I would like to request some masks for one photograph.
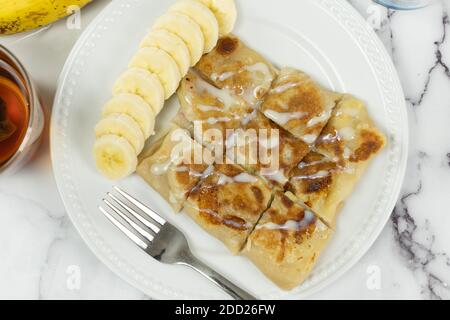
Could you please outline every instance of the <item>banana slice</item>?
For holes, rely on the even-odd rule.
[[[112,180],[116,180],[124,178],[133,173],[136,169],[138,161],[135,151],[129,142],[124,138],[114,135],[104,135],[97,139],[94,144],[93,151],[96,167],[103,175]]]
[[[165,96],[164,88],[156,75],[151,73],[144,69],[138,68],[130,68],[121,75],[115,83],[113,87],[113,95],[119,95],[125,93],[134,94],[143,98],[150,106],[153,110],[156,116],[163,108]]]
[[[218,40],[219,34],[219,27],[218,22],[214,14],[208,7],[201,3],[197,1],[193,0],[180,0],[170,7],[169,12],[177,12],[183,14],[187,16],[196,22],[200,27],[202,31],[204,37],[205,43],[204,53],[210,52],[216,45]]]
[[[203,34],[199,25],[193,20],[187,16],[182,14],[173,12],[169,12],[159,17],[156,21],[153,27],[154,30],[163,29],[167,30],[175,34],[181,38],[185,43],[188,47],[190,53],[191,59],[191,66],[194,66],[200,59],[203,54],[204,50],[204,39]]]
[[[209,8],[215,15],[218,21],[219,25],[219,31],[221,36],[228,34],[233,30],[237,17],[237,11],[236,6],[234,0],[198,0]]]
[[[157,75],[164,88],[165,94],[165,98],[168,99],[177,89],[181,80],[181,75],[178,66],[172,57],[165,51],[156,47],[146,47],[138,50],[138,51],[132,59],[129,65],[129,67],[143,68]]]
[[[184,76],[187,72],[190,66],[190,53],[188,47],[180,37],[164,29],[158,30],[152,30],[144,39],[141,43],[140,47],[156,47],[161,49],[167,52],[174,59],[178,66],[181,75]]]
[[[154,134],[155,118],[155,114],[152,108],[146,103],[144,99],[139,96],[131,94],[121,94],[114,97],[107,102],[104,106],[102,112],[102,117],[107,117],[112,114],[125,114],[129,116],[138,123],[143,133],[145,138],[147,138]]]
[[[97,138],[106,135],[116,135],[125,138],[133,147],[136,155],[140,153],[144,147],[145,139],[144,135],[141,129],[138,124],[129,116],[125,114],[112,114],[104,118],[99,121],[95,128],[95,133]]]

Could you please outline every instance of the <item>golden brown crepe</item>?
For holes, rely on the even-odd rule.
[[[249,237],[243,252],[264,274],[282,289],[289,290],[301,284],[308,276],[321,252],[332,235],[333,231],[318,219],[314,213],[298,202],[294,195],[287,193],[277,192],[271,206],[264,214]]]
[[[275,283],[283,289],[292,289],[306,279],[331,235],[337,212],[351,192],[373,156],[380,152],[385,143],[385,138],[372,122],[362,102],[349,95],[341,95],[324,89],[303,72],[288,68],[278,71],[260,55],[247,47],[236,37],[228,36],[221,39],[215,49],[201,59],[182,81],[178,92],[181,108],[173,122],[185,129],[180,149],[202,149],[203,162],[192,164],[192,157],[173,157],[173,150],[180,147],[180,141],[176,143],[167,137],[155,144],[142,158],[137,172],[178,210],[182,208],[204,229],[222,242],[235,254],[241,252],[248,257]],[[171,131],[180,130],[176,125]]]
[[[212,157],[208,150],[204,148],[198,143],[191,139],[188,132],[174,125],[167,135],[148,149],[140,158],[137,172],[143,179],[166,199],[177,213],[182,209],[183,204],[191,190],[198,184],[208,167],[213,161]]]
[[[238,96],[245,100],[249,106],[253,106],[257,105],[269,90],[277,72],[275,68],[264,58],[260,54],[248,47],[238,38],[232,35],[228,35],[220,39],[215,49],[203,57],[196,66],[196,70],[206,79],[218,88],[223,89],[229,92],[233,95]]]
[[[251,112],[251,108],[239,97],[231,95],[226,91],[217,88],[205,80],[196,72],[191,70],[188,74],[182,81],[178,91],[178,95],[181,107],[179,112],[174,121],[179,125],[189,130],[196,140],[205,146],[212,148],[217,147],[223,149],[223,145],[227,135],[226,129],[233,129],[241,127],[241,122],[239,114],[243,115]]]
[[[247,237],[263,212],[267,209],[271,198],[271,191],[269,187],[262,179],[248,173],[238,166],[234,165],[220,164],[216,164],[212,173],[195,188],[191,192],[185,205],[185,211],[202,227],[213,236],[220,240],[235,254],[239,252],[243,246]]]
[[[323,88],[311,79],[307,74],[292,68],[284,68],[273,83],[270,91],[265,98],[261,108],[264,115],[291,133],[296,137],[310,145],[314,143],[330,118],[332,111],[340,97],[339,95]]]
[[[247,47],[237,38],[233,36],[227,36],[220,39],[215,49],[203,57],[193,70],[189,71],[188,75],[182,80],[178,93],[181,109],[175,120],[177,124],[189,130],[199,142],[208,147],[224,147],[224,141],[228,138],[227,129],[236,129],[245,126],[258,108],[263,98],[268,91],[277,72],[271,64],[255,51]],[[204,141],[199,141],[201,137]]]
[[[234,159],[235,163],[243,166],[248,170],[262,176],[274,186],[283,189],[284,185],[288,182],[290,173],[306,155],[310,150],[309,146],[304,142],[296,138],[260,113],[256,112],[254,116],[244,127],[244,131],[237,131],[235,135],[228,138],[227,143],[227,154],[230,159]]]
[[[334,225],[336,216],[344,201],[350,194],[366,168],[369,162],[385,146],[385,139],[382,133],[376,128],[371,120],[363,103],[350,95],[345,95],[334,111],[331,119],[319,138],[314,152],[310,153],[292,172],[287,188],[316,212],[325,221],[330,225]]]

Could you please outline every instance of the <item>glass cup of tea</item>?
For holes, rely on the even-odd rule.
[[[27,162],[35,150],[37,149],[44,126],[44,113],[38,98],[35,87],[29,75],[23,66],[15,56],[7,49],[0,44],[0,174],[4,175],[16,172],[21,166]]]

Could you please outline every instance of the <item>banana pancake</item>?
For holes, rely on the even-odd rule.
[[[311,152],[292,172],[287,188],[312,209],[330,225],[334,225],[336,216],[344,201],[349,196],[371,160],[385,145],[385,137],[375,126],[362,102],[347,94],[339,103],[326,127],[317,141],[315,148],[315,152]]]

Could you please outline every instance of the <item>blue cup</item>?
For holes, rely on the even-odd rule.
[[[410,10],[422,8],[430,4],[432,0],[373,0],[377,3],[392,9],[401,10]]]

